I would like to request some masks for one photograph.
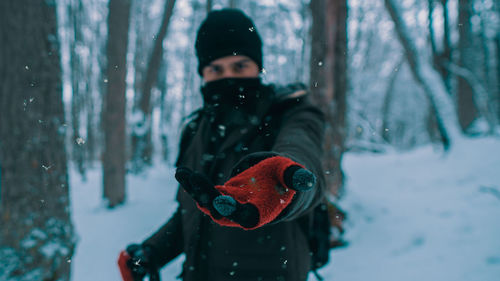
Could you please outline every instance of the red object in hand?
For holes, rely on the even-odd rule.
[[[131,270],[130,269],[127,265],[127,261],[131,259],[130,255],[125,251],[121,251],[118,260],[118,264],[123,281],[134,281]]]
[[[291,202],[296,192],[295,190],[288,188],[284,181],[285,170],[293,166],[304,167],[288,158],[280,156],[275,156],[261,161],[255,165],[228,180],[224,185],[216,185],[215,187],[222,195],[226,195],[231,197],[241,204],[251,204],[257,209],[258,213],[256,225],[250,227],[242,225],[226,217],[214,217],[209,209],[203,207],[198,204],[199,209],[211,217],[214,221],[223,226],[238,227],[248,230],[256,229],[274,220]]]
[[[296,192],[307,192],[315,186],[316,176],[301,165],[286,157],[273,155],[269,157],[270,153],[265,152],[251,154],[242,159],[236,166],[230,179],[223,185],[214,185],[206,176],[198,172],[194,172],[186,167],[179,167],[176,172],[176,178],[184,189],[195,200],[198,207],[202,212],[208,215],[217,223],[224,226],[237,227],[249,230],[258,228],[276,219],[291,202]]]

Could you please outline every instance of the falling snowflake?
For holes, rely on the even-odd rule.
[[[42,165],[41,167],[47,171],[51,168],[53,167],[53,165],[49,165],[49,166]]]
[[[82,146],[81,145],[85,144],[85,140],[82,138],[80,137],[76,139],[75,141],[78,145]]]

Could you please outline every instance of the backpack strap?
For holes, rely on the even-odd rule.
[[[308,94],[307,89],[307,87],[302,83],[292,83],[294,84],[289,84],[285,86],[283,86],[271,85],[272,88],[274,92],[276,102],[280,103],[289,100],[300,98],[305,96]]]

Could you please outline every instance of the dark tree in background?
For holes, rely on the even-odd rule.
[[[107,56],[107,87],[103,110],[105,145],[102,162],[103,164],[103,197],[108,200],[108,207],[113,207],[123,203],[125,199],[125,165],[126,161],[125,152],[125,109],[126,101],[125,97],[126,83],[125,79],[126,73],[126,59],[128,39],[130,8],[131,4],[130,0],[110,0],[109,4],[108,27]]]
[[[339,196],[343,183],[343,172],[341,168],[342,155],[344,151],[345,130],[346,126],[345,120],[346,112],[347,72],[347,1],[324,0],[311,0],[310,6],[313,19],[311,33],[312,31],[311,62],[310,69],[311,73],[310,86],[314,100],[321,108],[326,115],[327,127],[324,144],[325,154],[323,161],[326,174],[327,184],[332,194]]]
[[[468,69],[473,69],[474,61],[473,61],[477,51],[474,47],[471,26],[472,6],[474,1],[466,0],[459,0],[458,27],[459,37],[458,50],[460,55],[459,62],[460,67]],[[457,98],[457,108],[459,121],[463,130],[467,130],[476,118],[477,116],[477,109],[474,101],[473,92],[471,86],[463,77],[458,77]]]
[[[447,66],[452,62],[452,52],[450,28],[448,8],[448,0],[428,0],[428,16],[429,38],[431,48],[434,67],[441,75],[448,92],[452,92],[451,80],[450,73]],[[442,26],[442,47],[438,49],[437,45],[434,27],[434,7],[436,6],[441,8],[443,21]]]
[[[61,81],[61,73],[55,1],[17,0],[19,1],[0,1],[0,142],[1,195],[0,204],[0,280],[70,280],[70,264],[75,244],[73,228],[70,218],[68,187],[67,161],[64,140],[65,129]]]
[[[151,104],[153,87],[158,79],[161,65],[163,61],[163,48],[164,38],[166,37],[170,20],[171,19],[175,3],[175,0],[165,0],[165,7],[161,25],[155,39],[149,58],[144,79],[138,99],[139,101],[136,110],[140,112],[139,116],[142,117],[133,125],[132,136],[132,154],[131,161],[134,170],[141,171],[144,165],[150,166],[152,162],[153,145],[152,138],[152,106]]]
[[[206,0],[206,9],[207,15],[210,11],[211,12],[213,5],[213,1],[211,0]]]
[[[68,13],[70,17],[69,22],[71,23],[72,35],[70,39],[70,74],[72,86],[71,113],[72,137],[72,143],[77,144],[69,146],[72,148],[72,157],[81,175],[83,175],[85,170],[84,166],[85,160],[85,149],[80,145],[83,139],[80,134],[81,122],[81,115],[85,105],[85,95],[89,92],[88,85],[89,85],[88,76],[84,72],[82,57],[78,53],[80,47],[83,43],[83,36],[82,32],[84,12],[83,3],[79,0],[74,0],[68,7]]]

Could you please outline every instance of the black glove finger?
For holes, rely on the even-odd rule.
[[[176,171],[175,177],[180,184],[198,203],[204,207],[208,206],[211,201],[209,195],[210,191],[215,188],[214,187],[210,180],[205,177],[199,173],[193,171],[188,168],[184,167],[179,167]]]
[[[252,228],[256,226],[259,222],[260,216],[257,207],[250,203],[242,204],[237,202],[236,206],[236,210],[230,215],[227,218],[237,223],[245,228]]]
[[[299,166],[295,165],[286,169],[284,173],[284,181],[288,188],[294,189],[294,190],[302,192],[310,190],[316,185],[316,176],[311,172]]]
[[[236,201],[233,197],[226,195],[220,195],[213,200],[213,206],[221,216],[225,217],[238,224],[246,228],[251,228],[257,225],[259,221],[259,213],[257,208],[253,205],[249,203],[243,204]]]
[[[230,177],[233,177],[237,175],[247,169],[255,165],[261,161],[271,157],[278,156],[279,154],[272,152],[255,152],[257,153],[252,153],[247,155],[244,157],[238,162],[236,164],[233,168]]]
[[[194,196],[196,201],[202,206],[208,208],[212,207],[212,203],[215,198],[222,194],[216,189],[214,184],[207,177],[200,173],[194,172],[189,179],[190,183],[193,188],[195,192]]]
[[[149,271],[155,268],[152,260],[151,259],[151,253],[149,249],[137,244],[132,244],[126,247],[126,252],[132,257],[127,261],[127,265],[130,269],[134,279],[141,280],[144,278]]]
[[[189,168],[181,167],[176,170],[175,177],[177,180],[190,196],[203,208],[208,209],[212,216],[216,219],[222,218],[218,211],[214,207],[212,203],[216,197],[220,196],[221,194],[215,187],[213,183],[207,177],[200,173],[191,171]]]
[[[180,167],[176,169],[175,177],[176,179],[184,189],[188,191],[188,193],[194,192],[194,191],[189,179],[194,172],[188,168],[184,167]]]
[[[140,260],[132,259],[131,259],[127,261],[127,266],[129,267],[133,277],[137,280],[141,280],[145,277],[149,270],[143,265],[142,265]]]

